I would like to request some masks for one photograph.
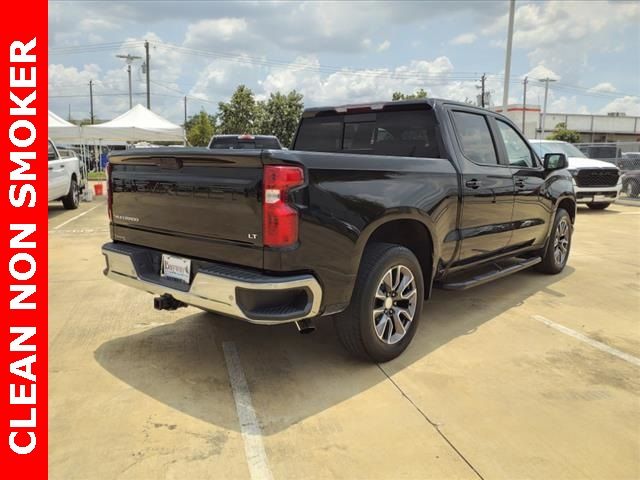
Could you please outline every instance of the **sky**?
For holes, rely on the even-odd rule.
[[[475,101],[483,73],[494,104],[502,105],[509,2],[505,0],[487,1],[391,1],[228,2],[150,1],[130,2],[49,2],[49,108],[64,118],[89,118],[89,80],[93,80],[95,118],[111,119],[129,109],[126,63],[115,55],[144,56],[144,40],[150,44],[151,109],[177,123],[183,123],[185,95],[189,117],[203,110],[215,114],[218,102],[227,100],[239,84],[245,84],[262,100],[274,92],[296,90],[304,95],[305,107],[390,100],[394,90],[409,93],[422,88],[432,97]],[[628,115],[640,115],[640,1],[534,1],[516,0],[509,103],[522,104],[524,77],[528,77],[527,104],[543,104],[543,78],[551,78],[548,112],[560,113],[593,113],[624,112]],[[132,64],[134,103],[146,104],[146,88],[141,59]]]

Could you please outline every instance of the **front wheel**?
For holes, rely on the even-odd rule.
[[[546,249],[542,257],[542,261],[539,265],[538,269],[544,273],[551,274],[556,274],[561,272],[564,268],[567,262],[571,246],[572,228],[571,218],[566,210],[559,208],[557,211],[552,230]]]
[[[595,210],[603,210],[609,207],[611,203],[603,202],[593,202],[587,204],[588,208]]]
[[[76,179],[72,177],[69,191],[66,196],[62,198],[63,205],[65,209],[78,209],[80,202],[80,193],[78,185]]]
[[[421,266],[413,253],[405,247],[393,244],[377,243],[365,248],[351,302],[347,310],[337,315],[333,321],[340,341],[350,353],[363,359],[376,362],[386,362],[398,356],[407,348],[417,329],[424,297],[424,284]]]
[[[628,196],[634,198],[638,197],[640,194],[640,182],[639,182],[635,180],[631,179],[626,182],[626,183],[623,188],[623,189]]]

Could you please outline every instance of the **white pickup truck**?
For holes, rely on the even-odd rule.
[[[81,173],[79,158],[72,150],[59,150],[50,138],[48,144],[48,202],[61,200],[65,209],[74,209],[78,208],[80,201],[80,195],[84,187],[84,179]]]
[[[568,171],[572,174],[577,204],[586,204],[590,209],[599,210],[605,209],[618,198],[622,188],[622,179],[620,170],[617,166],[609,162],[588,158],[575,146],[567,142],[552,140],[528,140],[531,145],[541,157],[549,153],[564,153],[568,161]]]

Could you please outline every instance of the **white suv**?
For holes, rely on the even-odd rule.
[[[552,140],[529,140],[529,142],[541,158],[547,153],[564,153],[568,161],[568,171],[572,174],[577,203],[585,204],[592,209],[605,209],[618,198],[622,187],[620,171],[616,166],[609,162],[587,158],[579,149],[567,142]]]

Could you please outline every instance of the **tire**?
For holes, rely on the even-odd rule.
[[[634,180],[629,180],[623,185],[623,190],[629,197],[636,198],[640,195],[640,184],[638,181]]]
[[[424,285],[422,269],[416,257],[409,249],[395,244],[375,243],[366,248],[362,258],[351,302],[348,309],[334,317],[334,325],[341,343],[352,354],[364,360],[376,362],[385,362],[397,357],[406,349],[415,334],[419,321],[424,298]]]
[[[566,210],[559,208],[556,213],[551,235],[548,240],[548,244],[542,256],[542,261],[538,266],[538,270],[547,274],[558,274],[563,270],[567,262],[570,251],[573,228],[570,217]],[[562,256],[558,254],[558,248],[562,252]]]
[[[65,209],[72,210],[78,208],[80,203],[80,193],[78,185],[76,179],[72,177],[69,191],[66,196],[62,198],[62,202]]]
[[[611,203],[603,202],[593,202],[587,204],[588,208],[592,209],[593,210],[603,210],[609,207]]]

